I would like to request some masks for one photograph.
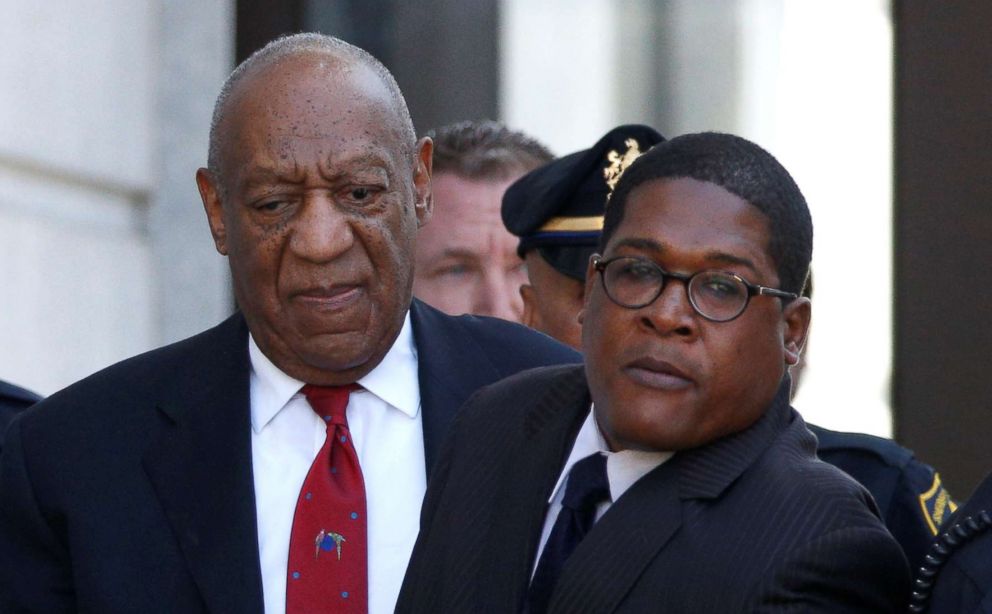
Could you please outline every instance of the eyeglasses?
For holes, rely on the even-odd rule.
[[[780,290],[753,284],[732,273],[713,270],[700,271],[690,275],[668,272],[649,260],[636,257],[618,257],[606,260],[596,254],[593,258],[593,267],[600,273],[604,290],[609,298],[618,305],[630,309],[642,308],[654,302],[660,295],[669,279],[681,280],[685,285],[690,304],[700,316],[714,322],[725,322],[735,319],[745,310],[752,295],[766,295],[791,300],[796,299],[798,295]]]

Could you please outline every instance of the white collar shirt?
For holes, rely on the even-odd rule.
[[[532,571],[534,572],[562,507],[562,502],[569,472],[574,464],[586,457],[596,453],[601,453],[607,457],[607,473],[610,489],[610,500],[600,503],[597,507],[595,518],[597,522],[617,500],[637,481],[673,456],[672,452],[629,450],[614,452],[610,451],[609,446],[599,429],[594,416],[594,412],[591,408],[578,433],[561,473],[548,501],[549,505]]]
[[[400,333],[385,357],[372,371],[358,381],[363,389],[352,393],[346,412],[349,428],[363,474],[367,498],[369,614],[392,613],[419,528],[419,514],[426,487],[426,476],[417,353],[408,312]],[[288,556],[293,517],[299,493],[310,467],[326,437],[326,426],[299,391],[305,383],[291,378],[272,363],[249,336],[252,458],[260,560],[266,614],[284,614],[285,608]]]

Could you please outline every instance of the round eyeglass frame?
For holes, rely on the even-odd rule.
[[[632,256],[619,256],[607,259],[597,254],[592,257],[593,268],[600,274],[603,290],[609,299],[620,307],[631,309],[641,309],[653,303],[662,293],[669,279],[673,279],[683,282],[689,302],[695,312],[705,319],[714,322],[728,322],[737,318],[746,310],[752,296],[771,296],[789,301],[799,298],[797,294],[769,287],[753,284],[735,273],[710,269],[687,274],[669,272],[648,259]],[[609,265],[620,261],[633,261],[657,270],[659,274],[658,279],[661,280],[653,296],[643,303],[631,304],[622,302],[613,296],[606,281],[606,270]],[[738,283],[745,289],[743,301],[738,311],[729,317],[721,318],[713,317],[702,310],[694,298],[692,289],[693,281],[703,275],[713,274],[724,275]]]

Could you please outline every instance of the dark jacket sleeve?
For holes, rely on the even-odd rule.
[[[905,557],[895,542],[879,528],[867,527],[852,527],[837,530],[822,536],[791,553],[768,578],[748,612],[855,613],[875,614],[906,611],[911,580]]]
[[[46,518],[37,502],[23,445],[22,420],[13,422],[7,434],[6,445],[0,458],[0,612],[12,614],[18,612],[37,612],[54,613],[75,611],[75,599],[70,565],[67,551],[52,526],[54,519]]]
[[[837,432],[809,425],[818,440],[818,457],[839,468],[864,486],[871,494],[878,506],[883,522],[902,547],[912,569],[916,569],[921,565],[931,540],[956,507],[934,468],[916,458],[911,451],[890,440],[863,434]]]

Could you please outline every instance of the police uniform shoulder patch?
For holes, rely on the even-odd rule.
[[[933,535],[937,535],[941,526],[948,516],[956,510],[957,506],[946,489],[942,485],[939,475],[935,472],[931,486],[926,492],[921,493],[918,497],[923,516]]]

